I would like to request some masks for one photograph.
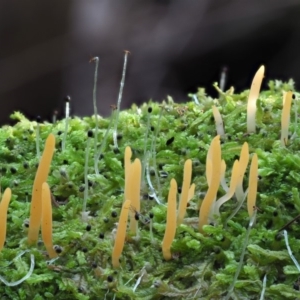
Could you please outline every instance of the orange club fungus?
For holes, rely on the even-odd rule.
[[[41,223],[42,211],[42,184],[47,181],[48,174],[50,169],[50,166],[55,149],[55,136],[52,134],[50,134],[47,139],[45,144],[45,148],[41,157],[38,168],[36,174],[32,190],[32,198],[31,202],[30,215],[28,235],[28,243],[33,244],[37,242],[38,238],[39,231]]]

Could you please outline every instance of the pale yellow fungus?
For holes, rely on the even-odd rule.
[[[245,174],[248,165],[249,159],[249,147],[247,142],[245,142],[242,147],[240,155],[239,164],[240,167],[238,185],[237,183],[235,194],[239,203],[244,198],[243,183],[244,174]]]
[[[219,216],[220,214],[220,206],[230,199],[231,199],[236,189],[240,173],[239,161],[237,160],[235,160],[232,170],[230,185],[230,187],[226,194],[216,201],[214,207],[213,215],[215,215]]]
[[[225,177],[226,168],[226,164],[224,160],[222,160],[221,163],[221,185],[225,192],[228,192],[229,189],[226,182]]]
[[[184,174],[183,179],[182,190],[180,199],[179,204],[177,222],[177,226],[179,226],[183,221],[186,211],[186,210],[188,199],[189,190],[191,181],[192,171],[192,161],[193,160],[189,159],[185,161],[184,168]]]
[[[118,268],[120,264],[119,259],[124,247],[125,240],[127,227],[128,217],[129,210],[131,205],[131,201],[130,200],[126,200],[123,204],[118,224],[113,251],[112,254],[112,264],[114,268]]]
[[[286,147],[288,140],[288,130],[290,119],[290,112],[291,108],[292,100],[293,93],[290,91],[285,93],[284,92],[283,101],[283,107],[281,119],[281,142],[282,146]]]
[[[249,178],[249,188],[247,202],[247,206],[249,217],[251,218],[253,214],[255,205],[256,205],[257,188],[258,182],[258,158],[256,153],[255,153],[252,158],[250,169]]]
[[[36,174],[32,190],[32,198],[31,202],[30,215],[28,235],[28,243],[33,244],[37,242],[38,238],[39,231],[41,223],[42,207],[42,184],[47,181],[48,174],[50,169],[50,166],[54,152],[55,148],[55,136],[52,134],[50,134],[47,139],[45,144],[45,148],[41,157],[38,168]]]
[[[2,199],[0,205],[0,251],[1,251],[4,245],[6,238],[7,219],[7,212],[8,208],[11,198],[11,190],[10,188],[6,188],[3,194]]]
[[[131,160],[132,152],[130,147],[128,145],[125,149],[124,161],[125,177],[124,197],[124,202],[126,199],[130,199],[128,198],[129,186],[128,188],[129,180],[129,176],[131,164]]]
[[[195,184],[194,183],[190,186],[188,194],[188,202],[194,197],[195,191]]]
[[[176,201],[177,187],[177,183],[175,179],[171,179],[169,192],[168,196],[167,215],[167,220],[165,232],[162,244],[162,248],[163,256],[165,260],[169,260],[172,258],[171,251],[171,245],[174,239],[176,231]]]
[[[42,238],[46,248],[48,254],[51,259],[56,257],[58,256],[54,249],[53,250],[52,235],[52,213],[51,194],[50,189],[48,184],[43,182],[42,187],[42,219],[41,226]]]
[[[211,183],[203,201],[200,208],[199,219],[199,231],[203,233],[203,226],[209,223],[208,222],[208,221],[210,210],[214,201],[215,201],[216,195],[219,187],[221,175],[221,153],[220,140],[220,136],[218,135],[212,140],[211,145],[212,167],[212,176]]]
[[[224,136],[225,134],[223,121],[220,113],[218,109],[214,104],[212,107],[214,119],[215,119],[217,134],[221,136]]]
[[[259,96],[261,86],[262,82],[264,76],[265,68],[264,66],[261,66],[254,76],[251,86],[248,98],[247,109],[247,131],[248,133],[252,133],[256,131],[256,102]]]
[[[206,161],[206,178],[208,185],[209,188],[211,182],[212,176],[212,163],[211,159],[208,158]]]
[[[138,222],[135,218],[135,214],[136,212],[140,212],[140,195],[141,175],[142,169],[141,162],[139,159],[135,159],[135,161],[131,164],[130,168],[129,177],[128,182],[129,180],[128,188],[129,186],[128,194],[128,198],[131,202],[131,206],[135,209],[130,211],[130,230],[133,234],[137,234]]]

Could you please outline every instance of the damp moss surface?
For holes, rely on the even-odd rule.
[[[110,124],[115,119],[98,117],[98,138],[96,148],[94,139],[88,136],[88,130],[95,130],[95,117],[73,117],[69,119],[64,152],[61,146],[65,128],[65,120],[39,124],[39,144],[42,152],[47,136],[52,132],[56,138],[56,147],[48,179],[53,197],[53,243],[58,246],[59,258],[50,262],[41,239],[35,246],[27,246],[27,230],[33,181],[39,161],[36,144],[37,123],[29,121],[18,111],[11,116],[17,123],[13,126],[3,126],[0,130],[0,170],[1,193],[9,186],[12,190],[12,199],[8,211],[6,244],[0,253],[0,276],[9,282],[17,281],[28,273],[30,266],[30,255],[34,254],[35,264],[31,277],[13,288],[0,281],[0,299],[108,299],[224,299],[234,279],[244,245],[246,250],[241,269],[234,286],[231,299],[258,299],[264,289],[264,299],[300,299],[299,284],[299,271],[289,256],[281,228],[300,213],[299,185],[300,181],[300,130],[296,123],[295,114],[299,113],[297,102],[299,98],[292,81],[284,83],[276,80],[269,82],[269,89],[261,92],[257,102],[256,133],[247,134],[246,118],[248,90],[236,95],[232,89],[224,93],[220,91],[218,100],[207,96],[203,88],[188,98],[186,103],[176,104],[170,97],[162,103],[149,102],[139,107],[135,105],[119,114],[117,148],[113,144],[113,130]],[[208,188],[205,172],[206,156],[211,141],[217,134],[211,106],[217,105],[224,122],[225,136],[221,137],[222,158],[227,164],[225,179],[229,182],[234,159],[238,159],[243,143],[248,142],[250,156],[257,152],[259,173],[256,220],[246,240],[249,218],[245,202],[233,218],[228,219],[238,204],[234,197],[221,207],[221,215],[214,224],[204,226],[204,235],[198,231],[199,208]],[[132,159],[139,158],[144,165],[148,156],[150,180],[157,195],[162,204],[158,204],[153,197],[145,175],[142,179],[138,237],[128,234],[120,260],[120,268],[112,268],[112,254],[116,227],[124,198],[124,151],[126,146],[131,146],[133,154]],[[183,223],[176,229],[176,235],[171,247],[172,259],[168,261],[163,260],[161,245],[166,227],[167,199],[171,179],[175,178],[180,188],[182,184],[184,163],[188,158],[193,161],[192,181],[196,186],[194,197],[190,200]],[[293,91],[296,96],[291,113],[290,138],[285,148],[280,141],[282,102],[282,91]],[[291,249],[299,262],[300,230],[297,221],[286,228]],[[85,185],[84,170],[87,144],[90,148],[88,164],[88,195],[86,209],[89,213],[83,222],[82,215]],[[94,167],[95,149],[103,148],[99,161],[99,175]],[[248,185],[249,165],[243,182],[245,190]],[[226,192],[220,186],[217,199]],[[263,279],[266,275],[266,285],[263,289]],[[18,257],[25,249],[29,251]]]

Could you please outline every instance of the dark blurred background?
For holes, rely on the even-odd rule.
[[[62,116],[65,95],[70,95],[72,99],[71,105],[73,114],[81,116],[93,114],[92,96],[94,69],[96,65],[88,62],[93,55],[100,57],[97,101],[99,114],[107,116],[110,112],[110,105],[116,103],[123,64],[124,50],[130,50],[125,86],[121,108],[129,107],[132,102],[139,103],[144,102],[151,98],[159,102],[168,95],[172,95],[176,101],[186,101],[188,92],[196,92],[198,86],[205,86],[208,92],[213,95],[212,83],[219,80],[221,69],[226,65],[228,69],[227,89],[231,84],[239,91],[250,86],[253,75],[261,64],[266,65],[266,76],[265,83],[270,79],[278,78],[286,80],[292,77],[300,85],[300,0],[212,0],[190,1],[165,0],[157,1],[137,0],[115,1],[108,0],[70,1],[66,0],[36,1],[10,1],[0,0],[0,124],[7,123],[9,115],[15,110],[20,110],[32,119],[41,114],[43,119],[51,120],[52,112],[57,109]]]

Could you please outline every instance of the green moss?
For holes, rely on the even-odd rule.
[[[0,284],[1,299],[212,299],[220,299],[225,296],[234,278],[246,236],[249,219],[245,203],[232,220],[225,222],[237,205],[235,200],[228,201],[221,208],[221,216],[216,226],[208,225],[204,227],[205,235],[198,233],[198,221],[199,207],[207,189],[205,174],[205,165],[207,150],[216,132],[211,106],[217,104],[224,120],[226,136],[222,140],[222,157],[227,163],[226,180],[230,180],[231,168],[245,141],[249,142],[250,154],[257,152],[259,160],[259,192],[257,202],[258,210],[256,222],[250,233],[242,268],[235,285],[233,296],[237,299],[259,299],[262,289],[262,279],[267,273],[267,283],[265,299],[295,299],[300,293],[292,287],[298,280],[299,274],[287,252],[284,240],[278,230],[300,213],[299,191],[300,173],[300,129],[294,125],[294,113],[291,113],[290,132],[295,134],[285,149],[280,143],[280,123],[282,104],[282,90],[294,90],[293,82],[282,83],[276,80],[269,83],[269,90],[262,92],[257,105],[257,134],[246,134],[246,104],[248,91],[238,94],[220,92],[220,99],[213,99],[206,95],[204,89],[199,89],[197,95],[198,105],[193,101],[178,105],[170,98],[162,104],[152,102],[120,112],[117,132],[123,136],[118,140],[119,152],[114,151],[112,129],[107,136],[99,163],[99,175],[94,172],[94,140],[91,140],[88,174],[90,184],[87,205],[91,230],[86,232],[86,224],[81,219],[83,202],[84,166],[87,130],[95,128],[95,117],[70,118],[65,151],[61,151],[61,141],[63,137],[64,121],[40,124],[40,147],[42,152],[45,140],[49,133],[56,134],[56,149],[48,181],[56,201],[53,211],[54,227],[54,243],[63,248],[58,260],[49,265],[44,246],[40,242],[22,257],[13,260],[20,252],[27,249],[25,220],[29,218],[30,196],[38,161],[36,154],[35,134],[36,122],[30,122],[18,111],[11,116],[19,122],[13,127],[5,126],[0,129],[0,152],[1,190],[11,186],[13,195],[8,214],[7,240],[4,248],[0,253],[0,275],[10,282],[18,280],[28,272],[30,265],[30,253],[34,254],[36,263],[33,274],[16,288]],[[184,161],[190,157],[193,162],[192,182],[196,183],[196,194],[190,202],[184,224],[177,228],[176,237],[172,245],[173,260],[167,262],[163,260],[161,245],[166,223],[166,207],[147,197],[149,190],[146,179],[141,191],[141,216],[139,226],[139,238],[128,237],[121,258],[121,269],[113,270],[111,260],[115,224],[119,218],[111,216],[114,210],[119,215],[123,200],[124,182],[123,158],[125,146],[129,145],[133,151],[133,158],[140,158],[144,163],[144,146],[149,152],[156,136],[154,153],[150,153],[150,169],[156,170],[161,176],[150,175],[151,181],[162,202],[166,203],[170,180],[174,177],[181,187]],[[300,227],[294,222],[288,229],[291,249],[299,262]],[[110,120],[99,117],[98,150],[106,133]],[[148,130],[147,140],[148,105],[151,105],[150,124],[155,131]],[[150,212],[154,213],[152,239],[148,220]],[[218,195],[225,195],[220,187]],[[249,179],[245,178],[244,185],[245,189]]]

